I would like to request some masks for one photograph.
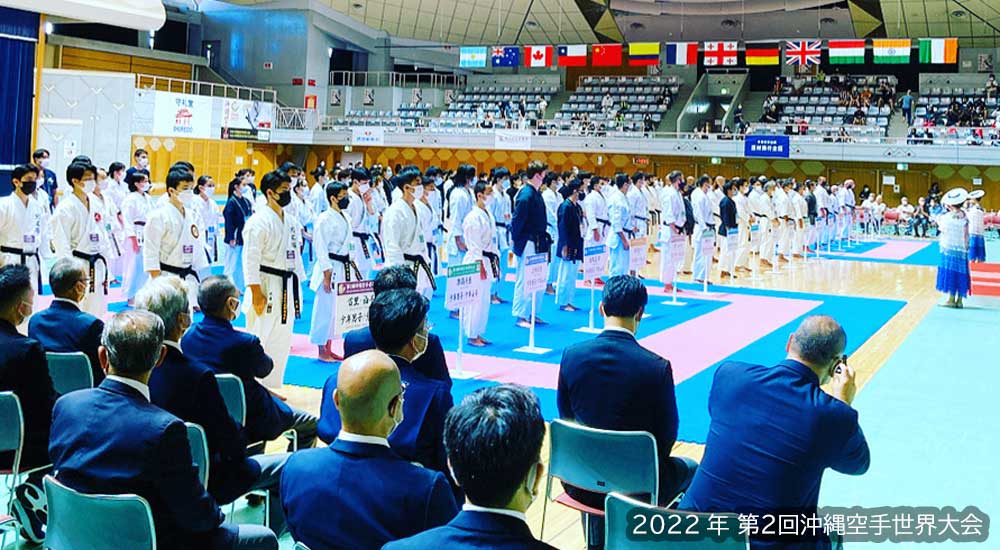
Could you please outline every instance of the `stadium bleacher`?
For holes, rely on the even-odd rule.
[[[643,121],[648,113],[654,125],[659,125],[665,112],[669,109],[682,83],[675,75],[665,76],[631,76],[603,77],[591,76],[583,77],[577,89],[554,117],[548,128],[561,132],[600,132],[611,131],[640,132],[644,130]],[[610,108],[606,107],[603,102],[610,96]]]
[[[334,124],[338,126],[400,126],[413,128],[426,125],[426,119],[431,109],[431,103],[404,103],[395,111],[359,110],[347,111],[346,116],[334,119]]]
[[[539,119],[538,107],[541,99],[550,104],[552,98],[558,91],[558,86],[492,86],[473,85],[456,97],[441,114],[439,127],[473,127],[481,123],[487,114],[492,114],[495,122],[507,118],[507,113],[501,113],[501,107],[510,105],[510,118],[516,121],[519,117],[519,106],[523,100],[525,107],[525,118],[530,121]],[[473,122],[472,126],[468,126],[469,121]]]
[[[930,126],[970,126],[977,127],[993,125],[1000,114],[997,96],[988,96],[985,86],[976,88],[968,87],[931,87],[917,99],[917,105],[914,111],[914,127]]]

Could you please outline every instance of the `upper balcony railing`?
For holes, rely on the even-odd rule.
[[[436,88],[457,88],[464,89],[466,85],[466,75],[459,75],[428,73],[374,72],[344,71],[332,71],[330,74],[329,85],[336,86],[367,87]]]
[[[135,88],[216,97],[254,101],[259,101],[267,103],[277,103],[277,92],[273,90],[189,80],[142,74],[136,74]]]

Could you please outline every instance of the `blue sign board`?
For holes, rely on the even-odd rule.
[[[746,135],[745,140],[744,157],[790,158],[790,143],[789,136],[781,135],[777,136],[759,135]]]

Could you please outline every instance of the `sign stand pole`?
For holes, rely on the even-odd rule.
[[[552,349],[535,347],[535,337],[537,306],[537,293],[544,291],[548,264],[544,253],[525,257],[524,274],[525,279],[523,287],[525,292],[531,293],[531,318],[529,328],[529,342],[527,346],[517,348],[513,351],[538,355],[549,353]]]
[[[595,334],[602,332],[602,330],[594,327],[595,314],[595,294],[596,280],[591,280],[590,299],[590,305],[588,326],[584,327],[580,327],[573,330],[576,332]]]
[[[536,305],[536,293],[532,293],[531,306],[531,318],[529,330],[529,342],[528,346],[517,348],[513,351],[538,355],[548,353],[552,349],[535,347]]]
[[[463,366],[464,354],[464,348],[466,336],[464,326],[465,313],[466,305],[458,303],[457,308],[459,313],[458,338],[455,369],[449,373],[452,379],[469,379],[478,376],[480,372],[466,371]],[[465,265],[461,266],[450,266],[448,274],[446,290],[446,297],[452,289],[452,285],[457,285],[467,273],[464,274],[460,268],[468,268]],[[483,292],[482,287],[479,292]],[[471,264],[474,266],[479,264]]]

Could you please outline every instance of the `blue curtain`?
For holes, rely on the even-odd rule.
[[[9,194],[12,190],[9,166],[30,161],[30,155],[34,85],[35,52],[39,21],[38,14],[0,7],[0,74],[4,80],[0,90],[0,154],[0,195]]]

